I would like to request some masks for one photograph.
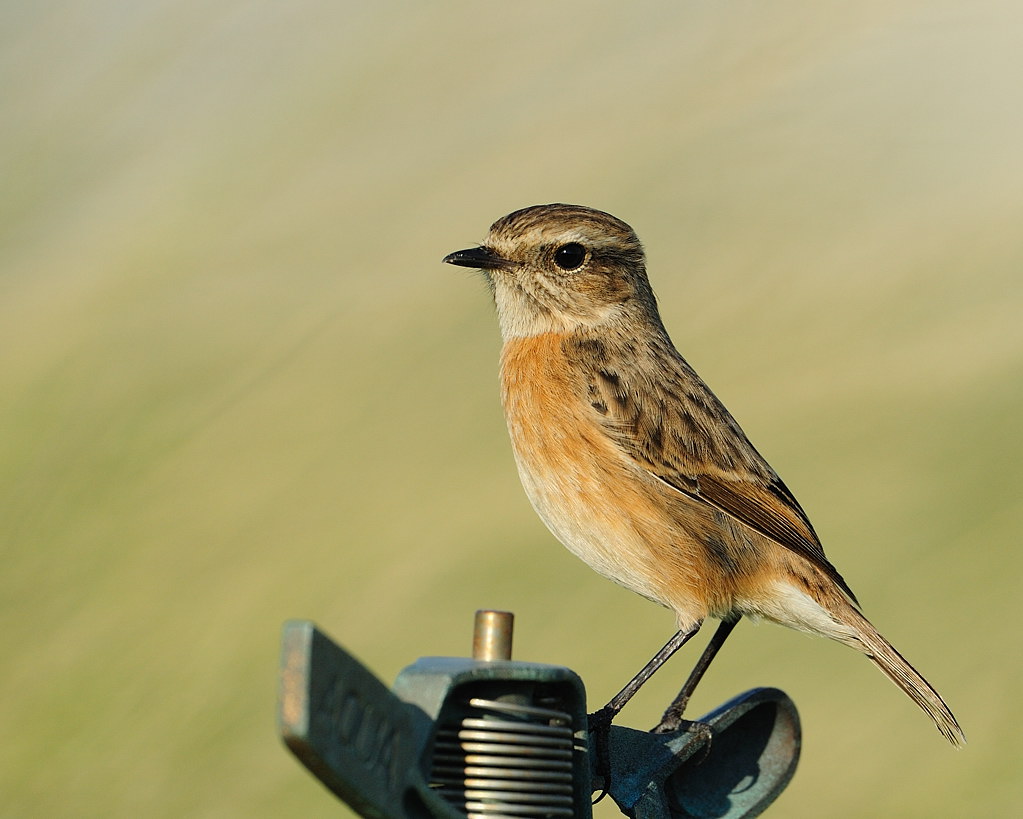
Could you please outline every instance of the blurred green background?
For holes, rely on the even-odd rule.
[[[795,492],[872,619],[945,695],[969,735],[967,749],[954,753],[900,692],[852,651],[770,625],[740,627],[699,691],[694,715],[753,685],[778,685],[797,701],[805,725],[804,761],[772,816],[1016,816],[1023,806],[1022,660],[1015,610],[1023,594],[1018,534],[1023,505],[1023,9],[1016,0],[823,2],[535,3],[169,2],[20,2],[0,6],[0,736],[0,815],[15,817],[335,817],[347,812],[290,757],[274,734],[278,629],[285,618],[311,617],[387,681],[419,655],[467,653],[475,607],[509,608],[517,613],[516,658],[569,665],[585,678],[594,705],[607,699],[672,632],[671,615],[599,578],[560,547],[535,518],[518,486],[497,397],[498,332],[487,292],[474,273],[440,265],[442,255],[481,240],[493,219],[524,205],[561,200],[603,208],[633,224],[646,244],[653,282],[674,339]],[[696,656],[696,648],[661,672],[621,716],[626,725],[651,726]]]

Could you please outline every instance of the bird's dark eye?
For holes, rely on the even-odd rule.
[[[564,270],[568,271],[578,269],[583,263],[586,256],[586,249],[579,243],[572,242],[561,246],[555,251],[554,260],[557,265]]]

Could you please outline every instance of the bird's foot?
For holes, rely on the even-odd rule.
[[[651,729],[651,733],[658,734],[674,733],[683,730],[696,735],[701,742],[702,748],[701,755],[697,763],[702,762],[710,752],[714,736],[714,732],[712,726],[706,723],[682,719],[681,716],[666,712],[659,723]]]

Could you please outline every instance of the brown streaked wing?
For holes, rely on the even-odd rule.
[[[695,493],[677,487],[673,481],[662,476],[658,477],[686,494],[708,503],[735,518],[747,526],[808,559],[835,581],[852,600],[857,600],[846,582],[827,558],[820,543],[805,514],[781,480],[777,478],[767,487],[757,481],[737,480],[704,474],[695,477],[698,488]]]
[[[584,393],[601,408],[599,421],[607,434],[641,467],[677,491],[728,514],[746,526],[807,559],[833,580],[855,601],[855,595],[827,557],[804,511],[772,468],[755,449],[728,411],[669,343],[662,340],[645,349],[633,347],[629,356],[618,350],[614,368],[608,356],[583,355],[581,341],[567,349],[585,380]],[[661,385],[628,377],[643,370],[672,375],[661,382],[684,387],[688,405],[661,389]],[[646,354],[654,360],[638,361]]]

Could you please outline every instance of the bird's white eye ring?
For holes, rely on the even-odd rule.
[[[554,254],[554,260],[556,265],[562,269],[568,271],[577,269],[584,263],[586,256],[586,250],[584,246],[575,242],[570,242],[557,248]]]

